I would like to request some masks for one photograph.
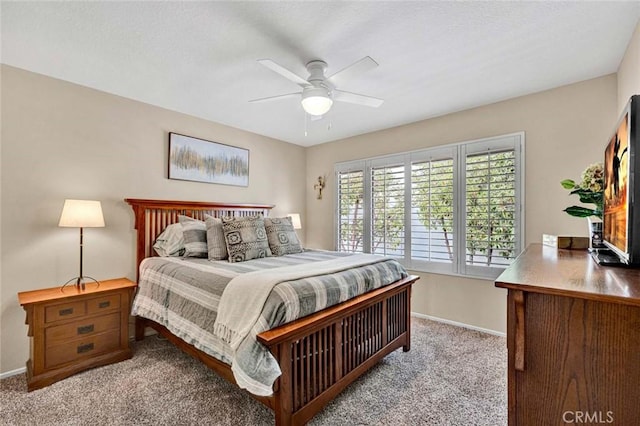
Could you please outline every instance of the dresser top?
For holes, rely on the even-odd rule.
[[[626,304],[640,306],[640,269],[598,265],[586,250],[565,250],[539,244],[531,244],[496,280],[495,285],[499,287],[530,292],[552,294],[606,302]]]
[[[119,278],[104,281],[100,281],[99,286],[91,281],[86,284],[86,290],[82,291],[76,288],[75,283],[72,283],[63,288],[62,286],[51,288],[21,292],[18,293],[19,302],[22,306],[34,303],[38,303],[81,296],[98,295],[103,292],[120,290],[124,288],[135,288],[137,284],[126,278]]]

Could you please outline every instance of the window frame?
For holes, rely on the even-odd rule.
[[[517,132],[498,136],[466,141],[406,152],[336,163],[334,167],[335,184],[334,215],[334,248],[339,251],[340,231],[340,195],[338,189],[340,182],[340,173],[362,171],[364,176],[363,189],[363,253],[370,253],[372,241],[372,183],[371,174],[373,168],[398,166],[404,164],[405,181],[404,196],[404,257],[396,257],[404,266],[413,271],[433,273],[493,280],[508,266],[505,265],[491,266],[469,265],[466,262],[466,166],[467,156],[513,148],[515,160],[514,184],[515,190],[515,244],[516,256],[524,249],[525,215],[524,205],[525,195],[525,132]],[[433,161],[453,158],[453,218],[454,246],[452,262],[437,262],[412,258],[411,241],[412,236],[411,223],[411,190],[412,164],[427,161]]]

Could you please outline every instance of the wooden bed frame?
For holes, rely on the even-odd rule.
[[[392,284],[260,334],[257,339],[267,347],[278,361],[282,374],[275,383],[273,395],[266,397],[249,394],[275,412],[276,425],[301,425],[306,423],[347,386],[389,353],[401,347],[405,352],[410,350],[410,306],[411,286],[419,277],[410,276]],[[145,257],[155,256],[152,246],[156,238],[167,225],[177,222],[179,213],[203,220],[205,214],[217,217],[228,215],[241,216],[260,214],[267,215],[272,205],[237,204],[198,202],[124,199],[133,208],[137,233],[137,267]],[[198,359],[229,381],[235,384],[230,366],[204,353],[174,335],[163,326],[145,318],[136,317],[136,341],[144,338],[145,327],[151,327],[182,350]]]

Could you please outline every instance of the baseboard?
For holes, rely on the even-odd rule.
[[[428,315],[422,314],[415,312],[411,312],[411,315],[417,318],[421,318],[443,323],[456,326],[473,330],[497,336],[506,337],[505,333],[489,329],[479,327],[459,322],[441,318]]]
[[[0,373],[0,380],[3,379],[13,376],[25,373],[26,371],[26,367],[22,367],[22,368],[17,369],[2,373]]]

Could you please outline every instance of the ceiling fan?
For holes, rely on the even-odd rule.
[[[302,107],[308,114],[320,118],[330,110],[334,100],[372,107],[378,107],[385,101],[377,98],[335,89],[336,87],[356,76],[377,67],[378,63],[368,56],[358,61],[328,77],[324,76],[327,68],[327,63],[320,60],[313,60],[305,65],[310,75],[307,80],[269,59],[257,60],[264,66],[297,84],[301,87],[303,91],[258,99],[248,101],[253,103],[277,100],[301,96]]]

